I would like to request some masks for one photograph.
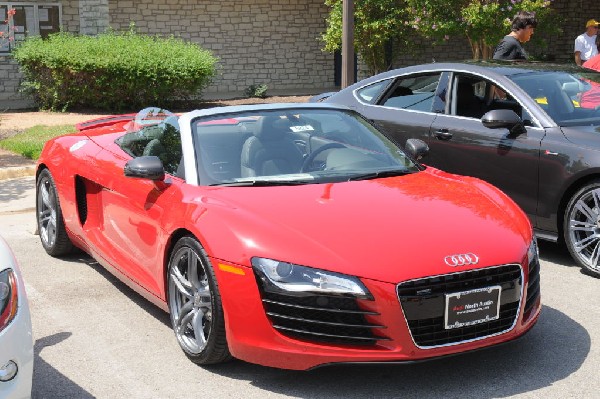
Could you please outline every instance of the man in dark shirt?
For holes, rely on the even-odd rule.
[[[527,55],[521,44],[529,41],[534,32],[537,22],[534,15],[536,14],[524,11],[520,11],[514,18],[512,22],[512,31],[502,39],[496,48],[493,55],[493,59],[500,60],[527,60]]]

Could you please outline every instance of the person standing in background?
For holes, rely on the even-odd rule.
[[[596,43],[599,22],[594,19],[589,19],[586,24],[586,31],[575,39],[574,51],[575,63],[580,66],[586,61],[598,54],[598,49]]]
[[[527,11],[521,11],[513,17],[512,26],[512,31],[502,39],[494,51],[493,59],[500,60],[527,60],[527,55],[521,44],[529,41],[534,32],[537,22],[535,18],[535,14]]]

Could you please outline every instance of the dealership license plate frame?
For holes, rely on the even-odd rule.
[[[502,287],[498,285],[453,293],[445,294],[444,328],[447,330],[471,326],[499,319]]]

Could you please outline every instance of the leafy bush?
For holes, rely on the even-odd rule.
[[[267,97],[267,93],[268,87],[266,84],[262,84],[258,85],[250,85],[245,91],[245,95],[248,97],[265,98]]]
[[[32,37],[23,42],[13,53],[23,73],[22,91],[31,95],[41,109],[64,110],[71,108],[89,108],[111,110],[136,109],[145,106],[169,107],[174,102],[200,97],[200,93],[215,74],[217,59],[209,52],[196,45],[173,37],[165,38],[138,34],[131,28],[127,33],[108,32],[94,37],[75,35],[63,32],[51,35],[46,39]]]

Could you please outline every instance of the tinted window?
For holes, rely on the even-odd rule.
[[[470,75],[456,75],[453,82],[452,95],[453,99],[451,109],[451,114],[459,116],[474,118],[479,119],[488,111],[496,109],[507,109],[512,110],[529,124],[531,119],[527,113],[524,115],[522,106],[503,88],[492,82],[481,77]]]
[[[440,79],[440,73],[435,74],[403,77],[398,78],[389,92],[382,100],[379,104],[388,107],[404,109],[431,112],[434,98]]]
[[[364,103],[372,104],[380,97],[382,93],[385,89],[390,83],[392,79],[387,79],[382,81],[381,81],[362,88],[356,92],[361,101],[366,102]]]

